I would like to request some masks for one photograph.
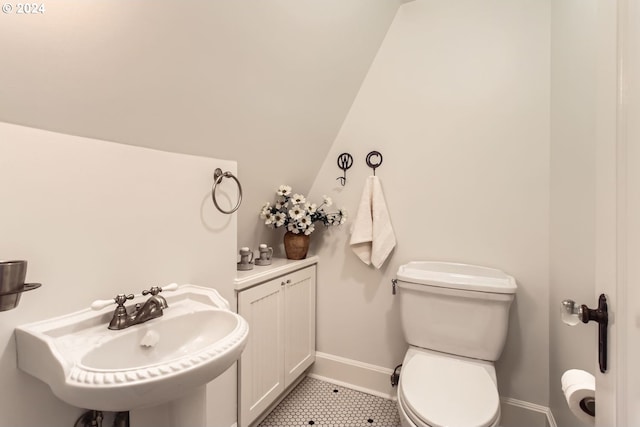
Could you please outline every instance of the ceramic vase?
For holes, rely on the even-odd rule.
[[[302,233],[297,234],[287,231],[284,236],[284,243],[285,251],[287,259],[298,260],[305,259],[308,251],[310,240],[310,236]]]

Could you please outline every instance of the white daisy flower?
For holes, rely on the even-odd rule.
[[[305,235],[310,235],[315,229],[315,228],[314,224],[311,224],[304,232]]]
[[[291,199],[293,204],[301,204],[305,203],[306,200],[304,195],[298,194],[294,194],[292,198]]]
[[[304,205],[304,209],[311,214],[315,213],[317,209],[317,205],[309,202],[306,202]]]
[[[288,204],[285,200],[284,198],[280,198],[276,201],[275,206],[275,207],[277,210],[281,210],[282,208],[286,208]]]
[[[267,202],[263,207],[261,211],[260,216],[263,220],[264,219],[266,218],[266,214],[269,212],[271,208],[270,203]]]
[[[265,223],[266,225],[270,225],[273,223],[274,219],[274,218],[273,214],[269,211],[266,211],[264,215]]]
[[[300,231],[294,223],[292,222],[293,223],[289,223],[287,227],[288,231],[289,231],[295,234],[299,234],[300,232]]]
[[[299,222],[300,228],[305,229],[311,225],[312,225],[312,221],[310,216],[308,215],[306,215],[299,219]]]
[[[277,191],[276,193],[280,196],[286,196],[290,195],[292,190],[290,186],[285,185],[281,185]]]
[[[295,205],[290,211],[289,209],[289,215],[293,220],[297,220],[305,216],[306,213],[303,207]]]
[[[283,226],[286,218],[285,214],[281,212],[278,212],[273,215],[273,221],[276,228],[279,227]]]
[[[328,196],[327,195],[323,195],[323,201],[326,206],[331,206],[333,203],[332,199]]]

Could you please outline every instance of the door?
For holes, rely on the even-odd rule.
[[[285,389],[283,365],[284,361],[283,340],[282,332],[283,328],[283,293],[280,279],[276,279],[255,287],[241,291],[238,295],[238,313],[248,321],[250,331],[248,341],[239,361],[239,384],[238,391],[240,408],[239,413],[239,425],[243,427],[247,426],[269,406]]]
[[[284,333],[285,349],[284,353],[285,387],[290,385],[294,381],[315,361],[315,356],[316,280],[316,266],[311,266],[286,276],[284,285],[285,311]]]
[[[624,93],[622,102],[624,115],[621,121],[625,139],[625,153],[626,164],[625,171],[626,179],[624,185],[626,192],[626,225],[623,230],[626,240],[626,248],[624,261],[626,282],[623,295],[618,294],[618,301],[625,301],[626,323],[624,342],[624,370],[619,374],[624,383],[623,396],[621,408],[625,414],[622,425],[635,426],[640,425],[640,368],[637,363],[640,359],[640,158],[640,0],[630,0],[624,12],[626,19],[622,41],[626,50],[624,54],[624,74],[623,81]]]
[[[599,0],[598,5],[598,43],[597,141],[596,272],[596,298],[602,291],[608,296],[610,314],[609,333],[609,366],[606,374],[601,374],[596,368],[596,426],[629,426],[640,425],[640,412],[637,408],[640,397],[640,370],[637,363],[640,358],[640,306],[640,177],[640,46],[640,0]]]

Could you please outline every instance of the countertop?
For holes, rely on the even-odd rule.
[[[274,278],[284,275],[311,265],[317,264],[319,260],[319,256],[311,256],[302,260],[291,260],[283,258],[273,258],[271,265],[265,266],[260,266],[256,265],[252,270],[244,271],[237,271],[234,283],[235,290],[238,291],[249,288],[255,285]]]

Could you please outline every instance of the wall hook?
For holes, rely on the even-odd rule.
[[[373,174],[375,177],[375,170],[381,165],[383,161],[383,157],[381,153],[377,151],[373,151],[369,152],[366,158],[366,163],[369,167],[373,169]],[[371,160],[375,157],[379,158],[379,161],[376,163]]]
[[[343,176],[335,179],[339,180],[342,186],[345,186],[346,182],[346,171],[352,166],[353,162],[353,157],[348,153],[343,153],[338,156],[337,162],[338,166],[343,172]]]

